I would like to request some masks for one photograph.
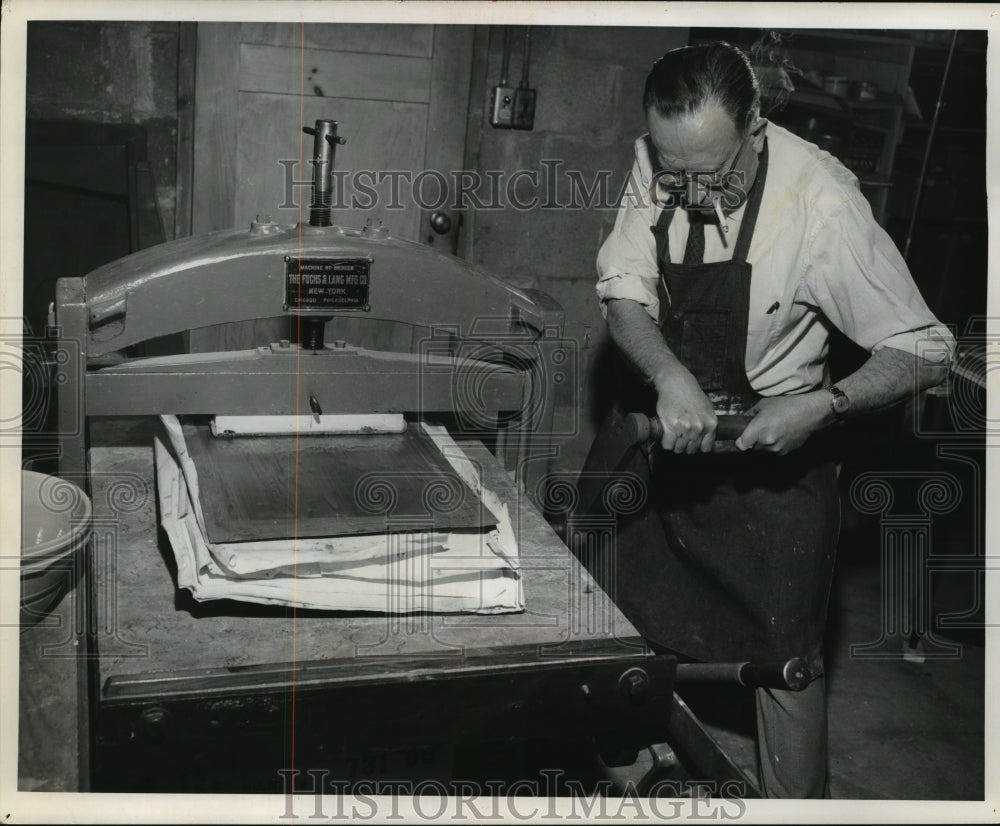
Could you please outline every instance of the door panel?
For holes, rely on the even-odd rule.
[[[388,55],[338,52],[320,49],[307,49],[241,44],[240,92],[266,92],[291,95],[312,95],[362,99],[427,103],[430,97],[430,61],[424,58]]]
[[[249,225],[257,214],[267,213],[280,224],[299,222],[299,203],[303,221],[309,221],[309,186],[297,187],[293,199],[285,196],[289,172],[298,180],[311,181],[313,138],[288,127],[299,123],[300,108],[304,122],[311,125],[318,118],[336,119],[346,143],[336,148],[335,168],[347,173],[344,188],[339,187],[332,214],[333,223],[359,228],[368,220],[381,221],[397,236],[418,241],[420,215],[405,188],[398,199],[403,209],[390,209],[390,180],[373,187],[380,195],[370,210],[335,208],[341,203],[350,204],[352,197],[363,205],[374,200],[350,184],[353,174],[362,177],[361,186],[370,186],[366,172],[390,169],[421,170],[425,158],[422,144],[407,139],[409,135],[420,135],[426,127],[426,106],[403,103],[261,94],[240,94],[239,131],[244,137],[237,160],[237,187],[235,195],[235,226]]]
[[[359,228],[369,220],[383,222],[394,236],[438,245],[446,252],[457,248],[457,234],[437,236],[429,229],[430,213],[420,210],[404,178],[393,200],[389,178],[377,183],[378,172],[405,171],[412,177],[427,169],[448,175],[462,166],[467,123],[473,27],[309,24],[204,24],[198,26],[192,221],[193,233],[247,226],[259,214],[286,225],[308,219],[309,185],[290,187],[290,180],[310,181],[313,139],[300,130],[322,118],[335,120],[346,143],[336,148],[335,168],[344,176],[335,178],[339,198],[333,211],[333,222]],[[191,332],[191,351],[254,347],[288,336],[288,319],[270,319],[257,322],[224,325]],[[405,337],[386,333],[360,345],[383,346]],[[434,198],[438,188],[429,181],[425,193]],[[377,191],[373,199],[357,185]]]
[[[328,49],[354,53],[365,52],[387,55],[405,55],[428,58],[433,55],[434,27],[429,25],[343,24],[309,24],[304,27],[291,23],[245,23],[241,25],[243,43],[278,46]]]

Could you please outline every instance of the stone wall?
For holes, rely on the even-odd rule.
[[[490,27],[485,88],[471,90],[482,99],[483,114],[479,130],[472,133],[478,144],[473,163],[484,178],[491,169],[509,175],[524,170],[513,189],[513,198],[523,204],[537,203],[525,210],[508,203],[502,209],[477,211],[464,230],[471,233],[471,258],[516,284],[541,289],[560,301],[566,313],[566,334],[578,360],[577,380],[557,386],[562,431],[572,428],[575,433],[564,441],[555,469],[575,471],[581,466],[599,419],[610,402],[605,373],[608,339],[594,293],[596,253],[614,223],[617,199],[632,161],[633,141],[646,130],[641,98],[645,78],[654,61],[668,49],[688,43],[687,28],[532,27],[529,83],[537,92],[535,125],[532,131],[496,129],[489,124],[489,94],[500,78],[504,33],[502,26]],[[508,82],[515,87],[520,81],[524,28],[513,27]],[[584,184],[574,195],[571,176]],[[594,185],[602,179],[607,183],[607,195]],[[587,206],[587,189],[598,194]]]
[[[106,124],[127,124],[145,127],[147,135],[147,156],[153,172],[164,238],[173,238],[176,190],[178,24],[161,22],[33,21],[27,26],[26,111],[28,118],[67,120]]]

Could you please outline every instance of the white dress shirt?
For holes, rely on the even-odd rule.
[[[763,396],[805,392],[822,385],[829,341],[828,321],[870,353],[887,346],[922,355],[928,361],[947,362],[954,352],[954,336],[931,314],[894,243],[876,221],[854,175],[832,156],[773,123],[767,123],[769,159],[765,189],[747,261],[752,265],[746,369],[751,386]],[[604,313],[607,299],[632,299],[643,305],[654,320],[658,318],[656,246],[650,227],[657,223],[661,210],[647,193],[654,172],[646,135],[636,141],[632,180],[618,212],[614,228],[599,250],[597,291]],[[706,227],[705,264],[731,259],[746,205],[727,217],[728,234],[712,224]],[[678,208],[667,232],[671,261],[681,262],[689,228],[686,211]]]

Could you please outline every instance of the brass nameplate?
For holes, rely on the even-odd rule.
[[[370,311],[369,294],[372,262],[370,258],[302,258],[285,256],[285,295],[284,310],[289,311],[314,311],[323,312],[353,310]]]

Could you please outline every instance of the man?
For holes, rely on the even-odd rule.
[[[757,80],[746,55],[725,42],[672,50],[657,62],[647,78],[643,101],[649,132],[637,141],[633,177],[643,194],[629,193],[599,254],[597,290],[613,341],[655,395],[655,414],[663,425],[662,450],[650,454],[650,509],[619,526],[614,596],[651,645],[699,660],[779,662],[800,655],[811,663],[816,678],[803,692],[756,690],[761,789],[772,798],[827,796],[826,718],[821,646],[839,525],[836,467],[820,433],[839,421],[882,408],[943,380],[955,342],[924,303],[897,249],[875,221],[854,175],[827,153],[760,117]],[[872,354],[858,371],[831,385],[826,362],[831,324]],[[739,452],[711,455],[721,414],[752,416],[734,443]]]

